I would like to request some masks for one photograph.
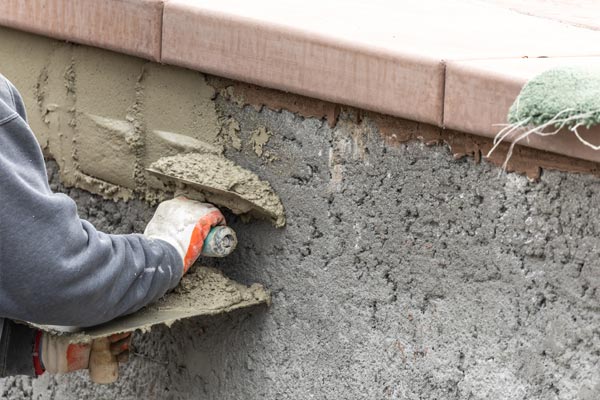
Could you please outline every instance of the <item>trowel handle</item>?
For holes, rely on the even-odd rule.
[[[229,227],[225,226],[218,226],[211,229],[204,242],[201,254],[202,256],[211,257],[224,257],[230,254],[237,247],[237,237],[235,231]]]
[[[112,355],[110,351],[110,340],[106,337],[104,338],[94,339],[92,343],[89,364],[89,374],[92,381],[99,384],[108,384],[117,381],[118,377],[118,362],[116,356]]]

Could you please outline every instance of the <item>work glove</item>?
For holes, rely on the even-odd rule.
[[[69,337],[49,334],[41,331],[37,334],[34,350],[34,364],[36,375],[40,375],[45,372],[53,374],[62,373],[66,373],[89,368],[93,343],[70,343]],[[131,342],[131,332],[127,333],[117,334],[108,337],[110,344],[110,351],[112,355],[116,356],[118,362],[128,362],[129,350]]]
[[[198,202],[182,197],[177,198],[160,203],[153,217],[146,227],[144,235],[150,238],[164,240],[173,246],[182,258],[185,273],[196,260],[202,251],[204,241],[213,227],[220,225],[225,225],[225,219],[221,212],[211,204]]]

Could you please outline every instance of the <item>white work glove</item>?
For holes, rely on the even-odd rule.
[[[163,240],[174,246],[184,262],[184,274],[196,260],[202,251],[204,241],[213,227],[220,225],[225,225],[225,219],[221,212],[211,204],[198,202],[182,197],[177,198],[160,203],[153,217],[146,227],[144,235],[150,238]]]
[[[89,368],[90,358],[92,350],[92,343],[70,343],[69,337],[49,334],[44,332],[40,332],[36,341],[36,349],[34,353],[34,364],[37,376],[47,372],[52,374],[61,373],[66,373]],[[131,339],[131,332],[108,336],[111,354],[117,357],[117,362],[127,362],[129,355],[129,350]],[[36,356],[40,362],[36,362]]]

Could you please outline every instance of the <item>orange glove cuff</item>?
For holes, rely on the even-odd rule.
[[[206,216],[197,222],[193,229],[190,241],[184,260],[184,275],[201,253],[203,248],[205,238],[207,237],[212,227],[220,225],[225,225],[225,221],[223,216],[220,211],[216,210],[206,215]]]

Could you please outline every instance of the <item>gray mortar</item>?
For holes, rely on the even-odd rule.
[[[546,172],[538,184],[516,175],[498,176],[498,169],[466,160],[454,160],[445,147],[429,148],[415,142],[395,148],[385,147],[375,131],[357,127],[344,117],[333,131],[324,122],[266,110],[258,113],[249,107],[241,108],[217,98],[218,109],[224,119],[231,116],[240,123],[243,150],[228,149],[226,155],[270,182],[286,206],[288,226],[278,230],[266,222],[243,223],[238,217],[228,216],[241,242],[235,254],[217,264],[227,275],[245,283],[260,282],[273,291],[272,308],[256,308],[217,317],[188,320],[135,337],[138,354],[121,371],[121,381],[111,386],[95,386],[81,376],[4,379],[2,387],[3,398],[70,399],[483,399],[600,399],[600,218],[595,213],[600,200],[600,181],[595,177]],[[77,190],[70,190],[83,215],[102,229],[115,232],[141,231],[153,212],[142,202],[112,203]],[[274,133],[263,149],[279,156],[271,162],[256,156],[248,139],[260,125]]]

